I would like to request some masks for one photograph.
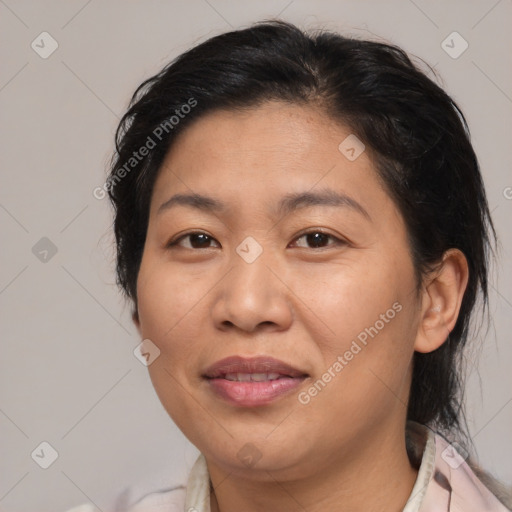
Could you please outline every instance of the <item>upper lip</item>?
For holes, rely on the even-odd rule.
[[[263,356],[249,358],[245,358],[240,356],[231,356],[218,361],[206,369],[203,376],[210,379],[222,377],[228,374],[237,373],[253,374],[254,373],[277,373],[284,376],[295,377],[306,377],[306,373],[284,362],[271,357]]]

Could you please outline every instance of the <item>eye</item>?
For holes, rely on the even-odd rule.
[[[303,234],[294,240],[296,246],[302,248],[313,248],[318,249],[331,246],[344,245],[346,242],[328,233],[318,230],[314,230]],[[206,233],[202,232],[190,232],[182,235],[167,244],[167,247],[179,246],[189,249],[207,249],[212,248],[212,242],[219,248],[220,244],[215,239]]]
[[[189,249],[206,249],[211,248],[210,244],[214,242],[219,245],[215,239],[209,235],[203,232],[191,232],[182,235],[178,238],[168,243],[166,247],[178,246],[183,247]]]
[[[341,245],[345,245],[346,242],[332,235],[319,230],[313,230],[303,234],[295,239],[296,244],[295,245],[302,248],[322,248],[332,246]],[[302,240],[304,241],[300,243],[296,242]],[[334,242],[329,244],[329,243],[330,240]]]

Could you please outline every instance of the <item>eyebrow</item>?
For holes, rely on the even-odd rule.
[[[326,189],[315,192],[302,192],[286,194],[279,202],[275,213],[280,216],[285,216],[294,211],[315,206],[347,207],[371,220],[370,216],[366,209],[356,200],[345,194],[336,192],[331,189]],[[158,209],[157,215],[178,205],[187,206],[201,210],[219,213],[227,210],[226,204],[219,200],[212,197],[196,193],[188,194],[176,194],[162,204]]]

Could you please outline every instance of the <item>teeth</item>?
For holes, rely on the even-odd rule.
[[[231,381],[249,382],[251,381],[255,382],[259,382],[278,379],[281,375],[278,373],[254,373],[250,374],[244,373],[229,373],[224,376],[225,379]]]
[[[259,373],[253,373],[255,374],[251,374],[251,380],[254,381],[258,382],[268,380],[272,380],[266,375],[270,375],[271,374]]]

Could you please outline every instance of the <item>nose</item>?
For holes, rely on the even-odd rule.
[[[289,329],[293,317],[289,290],[280,278],[278,268],[262,255],[254,262],[248,263],[235,254],[232,268],[216,288],[215,302],[212,310],[213,320],[216,327],[224,331],[236,329],[249,333],[259,330],[279,331]]]

